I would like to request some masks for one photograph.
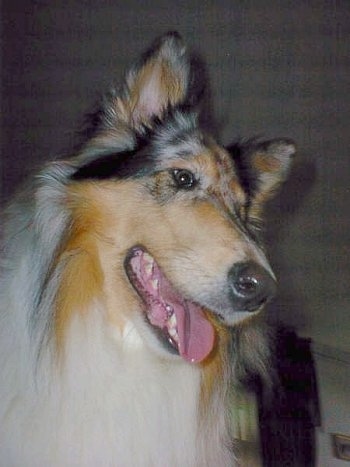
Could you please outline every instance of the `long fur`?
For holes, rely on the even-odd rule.
[[[254,313],[230,308],[228,273],[234,264],[252,260],[272,274],[260,244],[253,232],[255,219],[260,216],[263,203],[286,176],[294,147],[288,139],[233,146],[227,152],[199,128],[197,107],[198,93],[190,60],[180,37],[175,33],[170,33],[157,40],[128,74],[121,91],[110,93],[95,116],[85,142],[71,159],[50,163],[7,208],[2,221],[2,254],[0,276],[0,465],[4,467],[80,466],[147,467],[227,467],[236,463],[231,427],[230,397],[238,378],[254,372],[266,377],[268,350],[263,332],[258,330]],[[126,273],[125,262],[130,248],[141,244],[154,256],[167,277],[184,298],[200,305],[216,336],[210,355],[196,363],[191,363],[167,348],[145,319],[145,306]],[[179,189],[174,178],[179,168],[196,175],[196,185]]]

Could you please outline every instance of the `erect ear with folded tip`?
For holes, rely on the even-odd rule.
[[[150,48],[142,56],[139,62],[127,75],[122,94],[109,104],[115,108],[110,109],[123,123],[137,131],[141,131],[145,127],[150,127],[155,118],[161,118],[165,110],[181,104],[185,102],[190,84],[190,61],[181,37],[175,32],[170,32],[157,39]]]
[[[253,140],[243,144],[235,144],[227,148],[232,155],[240,178],[243,186],[248,196],[250,208],[253,214],[258,216],[265,202],[273,196],[283,181],[287,178],[296,149],[294,142],[288,139],[275,139],[261,142]]]
[[[120,90],[113,89],[104,97],[103,101],[90,116],[90,122],[85,132],[87,138],[82,147],[83,151],[79,155],[79,161],[80,165],[103,156],[134,149],[147,133],[172,111],[178,108],[196,111],[193,107],[198,104],[204,88],[203,77],[199,79],[198,66],[194,61],[194,57],[188,54],[180,35],[175,32],[170,32],[157,39],[128,73]]]

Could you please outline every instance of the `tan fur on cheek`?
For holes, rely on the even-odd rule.
[[[56,340],[59,347],[63,344],[65,333],[73,313],[79,313],[84,314],[93,300],[100,297],[103,278],[97,259],[91,250],[89,251],[84,251],[68,252],[63,255],[62,260],[67,262],[62,277],[56,300],[55,330]]]
[[[226,211],[214,205],[214,203],[203,200],[196,203],[190,206],[172,206],[168,208],[169,212],[169,220],[172,224],[172,230],[176,233],[176,237],[181,238],[184,246],[192,250],[202,251],[203,259],[207,262],[214,261],[218,254],[221,261],[228,257],[227,256],[229,245],[233,248],[236,243],[241,248],[240,239],[240,235],[237,230],[233,228],[232,224],[228,216],[226,216]],[[213,239],[215,239],[215,248],[213,251]],[[213,254],[209,255],[207,251],[212,251]]]
[[[89,202],[89,187],[82,184],[70,190],[68,204],[70,205],[73,221],[68,239],[58,259],[58,263],[64,264],[56,299],[55,322],[55,335],[58,346],[62,347],[66,330],[74,313],[84,314],[89,308],[93,301],[101,298],[104,278],[99,259],[97,244],[98,230],[102,222],[101,212],[94,203]]]
[[[132,310],[139,310],[139,300],[126,275],[124,268],[124,259],[129,249],[138,243],[144,243],[145,231],[151,234],[155,215],[146,202],[141,184],[131,181],[107,181],[96,184],[91,182],[81,183],[71,187],[69,201],[73,218],[73,225],[70,237],[61,256],[62,261],[68,262],[63,273],[57,302],[56,321],[56,335],[61,342],[72,314],[78,312],[82,314],[95,299],[103,300],[107,320],[122,333],[125,325],[125,319],[129,318]],[[147,219],[152,219],[152,223],[147,226]]]

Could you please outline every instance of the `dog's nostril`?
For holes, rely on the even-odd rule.
[[[231,296],[235,309],[250,311],[255,311],[264,303],[274,295],[276,290],[276,284],[273,278],[263,267],[256,263],[252,262],[242,262],[233,266],[229,273],[229,278],[231,290]]]

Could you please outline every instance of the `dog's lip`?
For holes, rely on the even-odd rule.
[[[126,253],[124,264],[126,273],[130,282],[142,300],[145,306],[144,311],[147,322],[164,345],[173,353],[177,353],[184,359],[193,363],[200,362],[206,358],[213,349],[215,336],[214,329],[200,306],[184,297],[180,294],[163,273],[156,260],[143,245],[135,245]]]

